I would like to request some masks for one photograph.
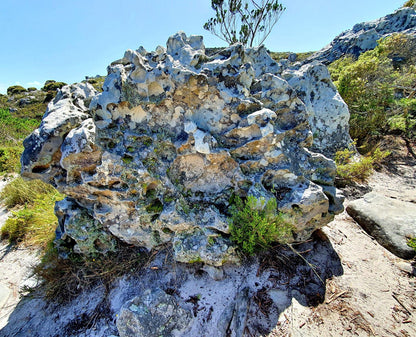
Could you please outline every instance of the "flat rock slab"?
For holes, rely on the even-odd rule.
[[[416,204],[395,199],[373,192],[371,192],[356,200],[350,203],[347,208],[348,213],[357,223],[361,225],[366,232],[373,237],[384,247],[397,256],[406,259],[412,259],[416,254],[416,252],[406,244],[409,237],[416,237]]]

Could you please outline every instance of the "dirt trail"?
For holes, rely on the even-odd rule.
[[[281,324],[269,335],[275,337],[279,336],[308,337],[347,336],[398,336],[403,337],[416,336],[416,280],[414,276],[415,269],[411,262],[400,259],[382,247],[370,236],[344,211],[331,223],[323,229],[340,259],[344,270],[343,275],[333,278],[326,283],[325,302],[315,307],[302,307],[295,299],[281,316]],[[392,154],[389,165],[380,172],[375,172],[366,184],[354,190],[348,189],[349,198],[346,202],[357,198],[370,191],[374,191],[396,199],[416,203],[416,161],[401,147]]]

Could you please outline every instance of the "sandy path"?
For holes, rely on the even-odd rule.
[[[3,287],[2,300],[0,298],[0,330],[7,324],[8,318],[20,300],[21,296],[21,292],[25,286],[34,286],[34,280],[30,278],[31,274],[31,267],[39,261],[38,251],[23,247],[10,247],[7,240],[4,240],[0,242],[0,283]],[[10,214],[1,204],[0,207],[0,228],[2,227]],[[8,182],[0,178],[0,192]]]

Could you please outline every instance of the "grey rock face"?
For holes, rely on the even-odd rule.
[[[416,12],[413,8],[405,7],[399,9],[393,13],[374,21],[357,24],[351,29],[342,33],[333,40],[330,44],[311,56],[308,61],[316,60],[320,61],[326,65],[348,54],[358,57],[361,53],[375,48],[378,40],[394,33],[403,33],[416,36]]]
[[[120,337],[128,337],[132,336],[143,337],[165,337],[182,336],[192,321],[192,317],[191,312],[180,307],[174,297],[165,293],[164,291],[160,290],[152,292],[148,290],[142,296],[137,297],[126,303],[120,312],[117,322],[117,327]]]
[[[362,198],[351,202],[347,208],[347,212],[372,236],[384,247],[399,257],[406,259],[410,259],[415,256],[415,251],[405,243],[411,237],[416,237],[416,205],[412,203],[390,198],[373,192],[367,194]]]
[[[314,138],[313,144],[311,150],[321,153],[332,159],[336,152],[350,146],[351,142],[349,134],[349,111],[347,106],[339,94],[334,84],[332,83],[329,71],[323,64],[315,61],[302,66],[299,70],[288,69],[283,72],[283,76],[296,91],[299,97],[305,104],[308,119]]]
[[[173,243],[174,258],[181,262],[202,262],[215,267],[238,260],[235,248],[229,239],[229,210],[231,197],[252,195],[266,199],[277,198],[278,211],[286,213],[295,226],[292,240],[306,240],[314,230],[327,224],[342,207],[342,200],[333,186],[335,174],[335,163],[323,155],[332,155],[335,148],[348,146],[350,141],[347,128],[348,112],[330,81],[327,69],[315,63],[293,71],[275,62],[264,48],[245,49],[240,45],[234,45],[211,56],[206,56],[202,38],[179,33],[169,38],[167,48],[159,47],[153,52],[128,50],[122,58],[109,66],[103,92],[98,94],[88,85],[65,86],[49,106],[41,125],[25,142],[25,151],[22,157],[22,174],[27,177],[40,178],[53,184],[69,197],[57,207],[62,238],[74,240],[76,250],[85,254],[112,250],[111,235],[131,244],[151,249],[165,243]],[[97,238],[84,238],[90,232]]]

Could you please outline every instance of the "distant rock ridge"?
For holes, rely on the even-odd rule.
[[[266,199],[276,198],[279,211],[285,213],[295,225],[292,240],[305,240],[317,229],[331,221],[335,214],[343,210],[342,199],[334,186],[335,164],[330,158],[338,150],[352,144],[348,132],[348,110],[332,83],[327,68],[317,62],[294,68],[274,61],[263,47],[248,49],[236,44],[211,56],[206,56],[202,36],[187,36],[181,32],[169,38],[166,48],[159,46],[153,53],[141,48],[127,51],[122,59],[114,62],[109,67],[102,93],[97,93],[89,83],[64,86],[48,107],[41,124],[24,142],[25,150],[22,156],[22,175],[31,178],[39,178],[52,184],[68,196],[55,205],[59,223],[58,238],[76,252],[86,254],[104,253],[115,248],[114,236],[127,243],[152,249],[166,243],[172,244],[174,260],[181,262],[200,262],[217,267],[229,262],[238,262],[238,257],[229,236],[228,210],[233,196],[253,196]]]
[[[394,33],[402,33],[416,36],[416,13],[415,9],[408,7],[403,7],[390,14],[376,20],[354,25],[353,28],[344,32],[339,35],[328,45],[308,58],[305,62],[315,61],[319,61],[327,65],[340,58],[346,55],[352,55],[357,57],[364,52],[375,48],[379,39],[386,37]]]

